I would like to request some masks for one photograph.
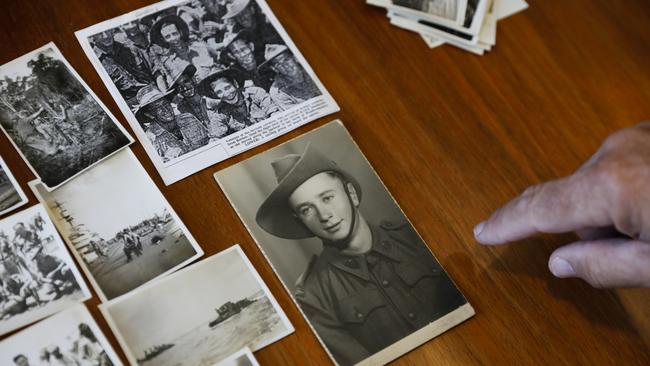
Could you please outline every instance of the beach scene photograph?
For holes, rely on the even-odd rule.
[[[179,268],[202,255],[202,251],[178,218],[171,207],[129,150],[119,153],[55,191],[50,192],[40,183],[30,183],[38,198],[46,205],[55,224],[86,269],[101,297],[111,299],[128,292],[149,281]]]
[[[186,366],[213,365],[245,347],[249,347],[254,352],[293,332],[293,328],[288,319],[239,247],[235,246],[219,254],[193,265],[162,280],[104,304],[100,308],[132,363],[137,365]]]

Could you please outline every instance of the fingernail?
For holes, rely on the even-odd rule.
[[[562,278],[568,277],[572,277],[576,275],[575,271],[572,266],[569,262],[559,257],[556,257],[551,260],[550,267],[551,272],[557,277]]]
[[[474,231],[475,238],[479,239],[478,238],[482,232],[485,227],[486,222],[484,221],[474,227],[473,231]]]

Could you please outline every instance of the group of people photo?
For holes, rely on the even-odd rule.
[[[42,181],[50,188],[55,188],[80,172],[130,143],[130,139],[77,77],[68,66],[56,47],[51,43],[40,49],[0,67],[0,125],[25,158]]]
[[[135,116],[140,126],[163,161],[169,161],[200,148],[322,94],[318,87],[255,0],[191,0],[103,31],[89,38],[95,54],[117,90]]]
[[[78,324],[76,334],[66,337],[68,341],[66,346],[54,344],[47,345],[40,348],[38,360],[30,360],[28,355],[21,353],[14,356],[13,359],[15,366],[36,366],[34,365],[51,366],[57,365],[64,366],[113,366],[112,362],[88,324],[82,322]]]
[[[45,222],[41,215],[37,214],[28,221],[15,223],[10,233],[0,229],[0,320],[5,320],[28,311],[35,307],[42,306],[65,295],[80,290],[73,273],[64,261],[57,254],[58,247],[52,235],[44,232]]]

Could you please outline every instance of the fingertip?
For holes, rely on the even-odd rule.
[[[552,256],[549,261],[549,269],[555,277],[562,278],[576,277],[576,272],[571,263],[567,260],[561,257],[556,256]]]
[[[475,226],[473,230],[475,238],[477,241],[481,242],[481,238],[480,237],[486,225],[486,221],[484,221]]]

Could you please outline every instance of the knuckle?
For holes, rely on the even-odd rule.
[[[595,183],[603,187],[613,199],[613,202],[623,202],[631,192],[631,187],[633,184],[633,178],[631,170],[628,164],[618,158],[617,160],[602,161],[598,163],[593,171]]]
[[[608,150],[615,149],[628,143],[632,139],[636,138],[639,133],[638,129],[632,127],[619,130],[609,135],[604,141],[602,145],[603,149]]]

